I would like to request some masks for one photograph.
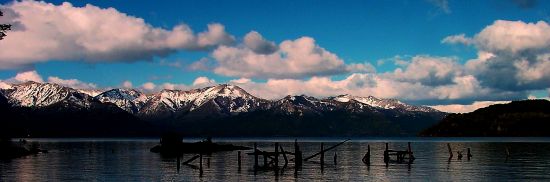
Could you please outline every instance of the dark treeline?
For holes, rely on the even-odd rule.
[[[514,101],[508,104],[499,104],[479,109],[473,112],[464,114],[450,114],[439,123],[421,133],[422,136],[437,136],[444,137],[446,136],[467,137],[506,136],[520,136],[525,137],[530,136],[534,137],[539,136],[550,136],[550,101],[546,100],[526,100],[522,101]]]

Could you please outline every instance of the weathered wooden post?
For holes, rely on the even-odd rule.
[[[389,150],[388,152],[389,148],[388,143],[385,143],[385,148],[383,156],[384,158],[383,157],[384,162],[386,165],[387,168],[389,161]]]
[[[449,160],[451,160],[453,156],[452,147],[451,149],[450,143],[447,143],[448,150],[449,154]]]
[[[334,156],[334,164],[336,167],[337,163],[337,154],[335,151]]]
[[[277,141],[275,144],[275,155],[274,159],[275,163],[274,163],[276,168],[278,168],[278,164],[279,160],[278,161],[279,153],[279,145]]]
[[[255,170],[258,166],[258,156],[257,145],[258,144],[254,143],[254,168]]]
[[[178,154],[177,159],[177,172],[179,172],[180,168],[180,157]]]
[[[325,144],[321,143],[321,147],[320,162],[322,168],[324,165],[324,145]]]
[[[266,153],[263,153],[263,164],[264,162],[263,166],[266,167],[268,166],[268,157]]]
[[[295,167],[298,168],[302,166],[302,154],[299,148],[299,146],[297,142],[297,139],[295,139],[294,147],[295,151],[294,150],[295,159],[294,157]]]
[[[203,160],[202,153],[200,153],[199,156],[199,168],[200,174],[202,177],[203,172],[202,161],[203,161],[202,158]]]
[[[238,151],[238,171],[241,171],[241,151]]]
[[[471,153],[470,148],[467,148],[467,159],[470,160],[473,155]]]
[[[366,165],[367,163],[367,166],[370,166],[370,145],[368,145],[367,152],[364,156],[362,160]]]

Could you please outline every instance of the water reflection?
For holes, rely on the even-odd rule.
[[[318,157],[304,163],[300,170],[295,170],[294,162],[290,161],[283,169],[284,160],[280,157],[279,169],[254,171],[254,156],[245,155],[248,151],[242,153],[241,169],[238,168],[237,151],[216,153],[203,156],[203,175],[198,170],[199,160],[192,161],[191,166],[183,165],[177,171],[177,158],[168,158],[149,152],[149,148],[156,144],[157,140],[128,140],[126,141],[40,141],[41,146],[51,151],[47,154],[42,154],[6,161],[0,161],[0,181],[41,181],[46,179],[54,181],[61,180],[112,181],[219,181],[297,181],[312,180],[317,181],[412,180],[440,180],[444,181],[483,180],[515,180],[530,179],[535,180],[550,179],[550,143],[535,143],[451,142],[455,157],[449,161],[447,142],[432,142],[412,141],[412,150],[416,159],[411,165],[407,163],[390,163],[387,168],[383,160],[384,142],[376,141],[360,141],[347,143],[326,153],[324,166],[322,168]],[[304,156],[309,156],[319,151],[320,142],[309,141],[299,143]],[[458,160],[456,151],[465,151],[470,147],[474,158]],[[258,149],[272,151],[274,147],[274,142],[258,142]],[[407,149],[407,141],[389,143],[390,149]],[[293,140],[278,142],[286,151],[291,151],[294,147]],[[371,155],[370,160],[371,164],[367,165],[361,160],[367,151],[367,145],[370,145]],[[236,141],[231,143],[236,145],[253,146],[252,141]],[[193,157],[193,154],[186,154],[181,157],[182,162]],[[325,146],[332,146],[338,142],[325,142]],[[332,162],[335,154],[337,155],[337,163]],[[294,156],[286,156],[290,159]]]

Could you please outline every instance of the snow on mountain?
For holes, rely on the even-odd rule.
[[[398,109],[407,111],[426,112],[436,112],[438,111],[434,109],[429,107],[421,106],[415,106],[407,104],[395,99],[381,99],[371,96],[364,97],[354,96],[346,94],[347,95],[341,95],[334,97],[328,98],[340,102],[349,102],[352,100],[356,101],[360,103],[368,105],[376,108],[387,109]]]
[[[156,94],[152,95],[142,111],[143,114],[153,114],[157,112],[173,112],[185,110],[186,111],[192,111],[202,107],[207,103],[212,103],[220,110],[226,111],[232,113],[246,112],[257,107],[265,105],[265,100],[252,96],[241,88],[237,86],[222,84],[220,85],[186,91],[172,90],[164,90]]]
[[[134,114],[140,111],[143,106],[144,106],[148,99],[146,95],[136,90],[132,89],[123,89],[117,88],[119,89],[112,89],[104,92],[96,96],[95,98],[104,103],[112,103],[116,105],[120,108],[126,111]]]
[[[4,90],[13,88],[11,84],[4,82],[0,80],[0,90]]]
[[[85,89],[76,89],[81,93],[83,93],[88,95],[94,97],[104,92],[104,90],[92,89],[89,90]]]
[[[96,91],[80,90],[49,83],[26,82],[21,84],[14,84],[1,90],[11,105],[27,107],[43,107],[63,101],[67,103],[85,107],[89,105],[92,99],[104,103],[111,103],[130,113],[143,116],[154,116],[159,114],[164,115],[172,113],[184,113],[195,112],[206,113],[213,112],[217,113],[234,114],[259,110],[275,109],[274,111],[290,114],[320,113],[339,109],[348,112],[376,112],[386,110],[394,110],[402,112],[440,112],[432,108],[421,106],[413,106],[394,99],[381,99],[371,96],[364,97],[344,95],[322,99],[303,95],[297,96],[288,96],[276,101],[270,101],[253,96],[238,86],[224,84],[203,88],[194,89],[186,91],[176,90],[163,90],[148,96],[138,90],[130,89],[112,89],[92,97]]]
[[[39,83],[30,81],[25,83],[12,85],[12,88],[4,90],[4,95],[8,98],[8,102],[13,106],[32,107],[43,107],[58,103],[63,102],[66,106],[89,107],[93,98],[74,89],[68,87],[64,87],[56,84],[48,83]]]

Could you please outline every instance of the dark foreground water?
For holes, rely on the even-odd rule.
[[[49,153],[29,156],[8,161],[0,161],[0,181],[57,181],[61,180],[96,181],[276,181],[399,181],[403,180],[422,181],[465,181],[550,180],[550,140],[546,138],[508,138],[438,139],[403,138],[399,139],[358,139],[354,140],[326,153],[324,169],[320,167],[319,158],[315,158],[308,162],[304,162],[303,168],[295,173],[293,161],[281,171],[259,171],[255,173],[252,167],[254,158],[243,154],[242,168],[239,172],[237,165],[237,152],[222,152],[204,156],[203,162],[204,174],[200,174],[198,168],[182,165],[178,172],[175,158],[163,158],[158,154],[149,152],[150,148],[157,144],[158,140],[146,139],[36,139],[30,141],[39,143],[44,149],[48,149]],[[413,164],[390,164],[387,168],[383,162],[384,142],[390,141],[390,149],[405,149],[408,141],[412,141],[412,149],[416,158]],[[260,150],[274,150],[274,142],[278,142],[288,151],[293,151],[293,139],[226,139],[221,142],[253,147],[253,142],[257,142]],[[325,149],[339,140],[327,139],[303,139],[299,141],[305,158],[319,150],[321,141],[325,143]],[[465,156],[462,160],[453,159],[449,162],[446,143],[451,143],[454,151],[471,148],[474,157],[468,161]],[[370,144],[372,154],[370,167],[360,161],[367,150],[367,144]],[[192,154],[185,154],[182,161],[192,157]],[[506,153],[507,146],[510,152],[510,156],[507,160]],[[333,155],[337,154],[337,165],[333,161]],[[193,165],[199,165],[196,160]],[[284,163],[282,157],[280,164]]]

